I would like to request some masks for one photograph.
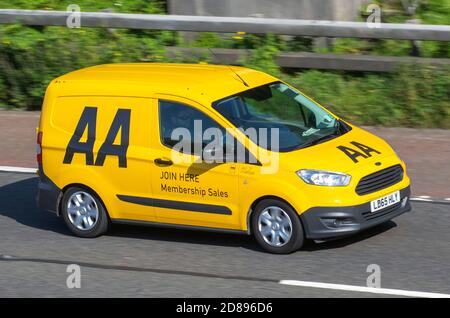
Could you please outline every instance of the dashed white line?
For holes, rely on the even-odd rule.
[[[448,199],[433,198],[429,199],[418,197],[411,197],[410,201],[415,202],[422,202],[431,203],[442,204],[446,204],[446,205],[450,204],[450,200]]]
[[[36,173],[38,169],[34,168],[14,167],[8,166],[0,166],[0,171],[5,172],[10,172],[27,173]]]
[[[278,284],[286,285],[302,287],[319,288],[325,289],[340,290],[358,292],[379,294],[399,296],[413,297],[428,298],[450,298],[450,294],[432,293],[427,292],[413,291],[393,289],[379,288],[359,286],[338,284],[322,283],[305,281],[289,280],[281,280]]]
[[[417,197],[413,197],[409,200],[413,201],[417,201],[430,202],[434,202],[432,201],[434,200],[425,198]]]

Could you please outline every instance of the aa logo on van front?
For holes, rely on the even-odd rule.
[[[67,147],[63,163],[66,164],[71,164],[75,153],[84,154],[86,158],[86,165],[103,166],[107,156],[118,156],[119,168],[127,168],[127,151],[129,143],[130,119],[131,109],[118,109],[105,140],[98,152],[95,162],[94,157],[93,150],[96,137],[97,111],[97,107],[85,107],[72,137]],[[81,139],[87,128],[87,140],[83,143]],[[113,144],[120,132],[120,144]]]
[[[372,157],[372,153],[381,154],[381,152],[363,144],[359,143],[355,141],[350,142],[350,145],[351,144],[357,148],[359,150],[356,150],[353,148],[348,147],[344,146],[338,146],[337,148],[346,154],[354,163],[358,163],[360,161],[356,158],[361,157],[365,159]]]

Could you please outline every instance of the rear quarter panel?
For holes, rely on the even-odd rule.
[[[148,151],[150,144],[150,112],[154,101],[149,98],[113,96],[56,96],[50,91],[43,108],[40,129],[43,133],[43,169],[45,174],[61,189],[74,184],[87,186],[97,193],[106,206],[111,218],[125,218],[129,217],[128,213],[153,220],[147,209],[137,206],[130,210],[127,204],[118,200],[116,194],[123,193],[147,197],[151,190],[149,163],[150,157]],[[98,151],[105,140],[118,109],[131,109],[129,143],[127,150],[127,167],[119,167],[119,161],[117,156],[107,156],[102,166],[88,165],[85,154],[75,153],[70,164],[63,163],[68,144],[73,135],[85,107],[97,107],[96,130],[96,135],[93,151],[94,163],[98,155]],[[80,142],[86,142],[88,127],[80,138]],[[113,144],[120,144],[121,130]]]

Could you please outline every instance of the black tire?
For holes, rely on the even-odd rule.
[[[252,232],[257,242],[268,252],[276,254],[288,254],[296,251],[301,248],[304,242],[304,231],[298,214],[286,203],[280,200],[270,199],[266,199],[257,204],[252,214]],[[290,239],[281,246],[273,246],[266,242],[259,229],[258,220],[260,216],[268,207],[276,207],[285,212],[292,225],[292,229]]]
[[[61,201],[61,214],[64,221],[69,230],[77,236],[84,238],[92,238],[97,237],[107,232],[110,222],[109,217],[104,206],[95,193],[85,188],[77,187],[73,187],[66,190]],[[76,192],[80,192],[87,193],[94,200],[98,213],[98,217],[95,218],[96,222],[93,222],[93,227],[89,229],[80,229],[75,226],[70,219],[68,208],[69,200]]]

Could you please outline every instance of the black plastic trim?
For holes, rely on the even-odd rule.
[[[55,183],[46,176],[44,172],[41,164],[39,164],[38,171],[39,179],[38,186],[38,190],[36,199],[38,207],[43,210],[49,211],[57,214],[59,213],[58,208],[60,200],[62,196],[62,192]]]
[[[248,231],[230,229],[216,228],[207,227],[199,226],[184,225],[176,224],[163,223],[150,221],[143,221],[123,219],[111,219],[112,223],[118,224],[131,225],[166,228],[186,230],[196,230],[212,232],[232,234],[244,234],[249,235]]]
[[[402,181],[404,177],[404,171],[401,165],[395,165],[390,167],[383,169],[368,175],[362,178],[358,183],[355,190],[358,195],[364,195],[372,193],[383,189],[398,183]]]
[[[228,215],[232,215],[232,211],[228,207],[224,206],[207,204],[196,203],[179,201],[156,199],[152,198],[131,196],[123,195],[118,194],[117,197],[121,200],[125,202],[142,205],[158,207],[172,209],[195,212],[207,213]]]

